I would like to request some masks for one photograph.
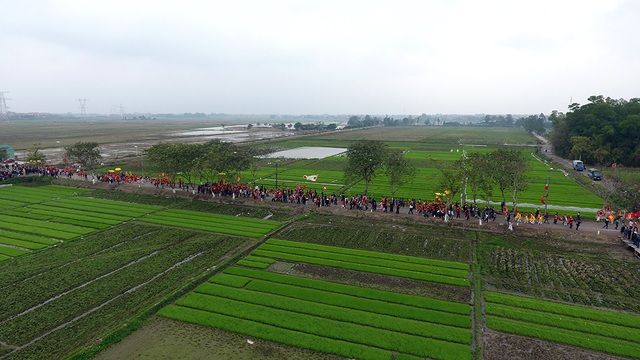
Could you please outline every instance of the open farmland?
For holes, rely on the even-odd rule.
[[[405,184],[396,190],[395,197],[431,200],[435,198],[435,193],[444,192],[439,183],[441,172],[436,167],[462,159],[463,153],[486,153],[505,146],[511,146],[521,150],[530,167],[528,174],[530,186],[518,195],[519,208],[524,211],[533,211],[542,205],[540,199],[545,193],[546,176],[550,176],[549,200],[550,212],[568,213],[582,212],[583,216],[595,217],[596,209],[601,208],[604,201],[587,190],[570,176],[566,176],[557,166],[553,171],[548,171],[554,164],[546,165],[539,155],[531,156],[536,150],[536,140],[521,129],[470,128],[460,127],[429,127],[419,126],[407,128],[379,128],[335,133],[302,139],[287,139],[269,142],[269,146],[275,150],[301,148],[306,146],[347,147],[353,142],[363,139],[376,139],[384,141],[390,148],[405,151],[405,156],[418,168],[414,181]],[[342,177],[347,158],[339,155],[320,159],[296,159],[272,158],[264,160],[255,178],[257,184],[275,188],[276,180],[281,188],[302,186],[319,192],[353,195],[361,194],[365,187],[364,181],[347,185]],[[369,185],[369,194],[377,198],[391,195],[389,182],[384,174],[378,174]],[[492,193],[492,201],[498,204],[503,200],[497,188]],[[247,172],[242,175],[243,181],[254,182],[253,175]],[[304,180],[303,175],[318,175],[317,182]],[[507,193],[506,198],[508,204],[512,203],[512,193]],[[455,201],[460,201],[460,194],[456,195]]]
[[[199,200],[158,189],[138,189],[104,185],[101,190],[84,190],[57,186],[0,188],[0,241],[10,254],[0,254],[0,358],[64,358],[79,351],[78,359],[87,357],[139,328],[134,334],[100,354],[99,358],[161,357],[171,353],[180,358],[303,359],[383,358],[387,359],[452,358],[497,359],[527,358],[534,344],[540,349],[560,348],[581,358],[606,359],[616,356],[633,358],[638,343],[630,339],[638,330],[634,324],[640,312],[637,301],[640,265],[615,239],[553,227],[520,226],[512,233],[494,224],[455,221],[447,225],[417,216],[384,214],[238,199],[198,196]],[[430,160],[455,161],[463,149],[485,152],[505,143],[526,143],[512,130],[490,133],[485,129],[408,129],[392,135],[385,129],[358,131],[306,139],[272,142],[283,148],[302,146],[345,146],[362,136],[383,138],[392,148],[409,149],[407,156],[419,166],[419,182],[402,187],[401,191],[422,193],[425,200],[433,196],[439,171],[430,167]],[[357,194],[362,184],[344,184],[341,176],[345,158],[338,156],[317,160],[269,159],[259,171],[259,183],[275,184],[276,161],[279,185],[308,187],[337,193],[349,185],[348,193]],[[551,174],[550,201],[586,208],[600,202],[573,180],[554,170]],[[532,186],[518,201],[539,203],[549,167],[530,156]],[[389,195],[383,176],[371,183],[374,196]],[[318,182],[304,182],[302,175],[319,174]],[[571,358],[536,352],[536,358]],[[631,319],[616,322],[604,318]]]

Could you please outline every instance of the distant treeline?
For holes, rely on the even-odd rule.
[[[588,97],[589,103],[584,105],[574,103],[569,106],[570,111],[565,114],[555,111],[550,115],[549,120],[555,125],[550,137],[551,142],[557,154],[566,158],[580,159],[586,162],[609,166],[613,164],[636,167],[640,166],[640,98],[633,98],[629,100],[605,98],[601,95]]]

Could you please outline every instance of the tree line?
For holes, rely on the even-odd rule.
[[[574,103],[569,106],[569,111],[565,114],[554,110],[548,119],[553,123],[554,129],[550,136],[550,140],[556,153],[560,156],[567,158],[580,159],[588,163],[610,166],[614,163],[625,166],[636,167],[640,166],[640,98],[633,98],[629,100],[605,98],[601,95],[588,97],[589,103],[584,105]]]

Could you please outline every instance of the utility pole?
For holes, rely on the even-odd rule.
[[[550,169],[549,167],[548,174],[545,188],[546,192],[544,204],[544,213],[546,216],[547,212],[547,209],[549,192],[550,174],[550,173],[553,169],[552,166]]]
[[[83,118],[87,117],[86,116],[86,102],[89,100],[87,99],[76,99],[80,106],[80,116]]]
[[[8,91],[0,91],[0,119],[4,120],[8,119],[8,108],[5,101],[10,99],[5,98],[4,94],[8,93]]]

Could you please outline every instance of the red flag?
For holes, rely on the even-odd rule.
[[[545,190],[548,191],[549,189],[549,185],[545,185]]]

